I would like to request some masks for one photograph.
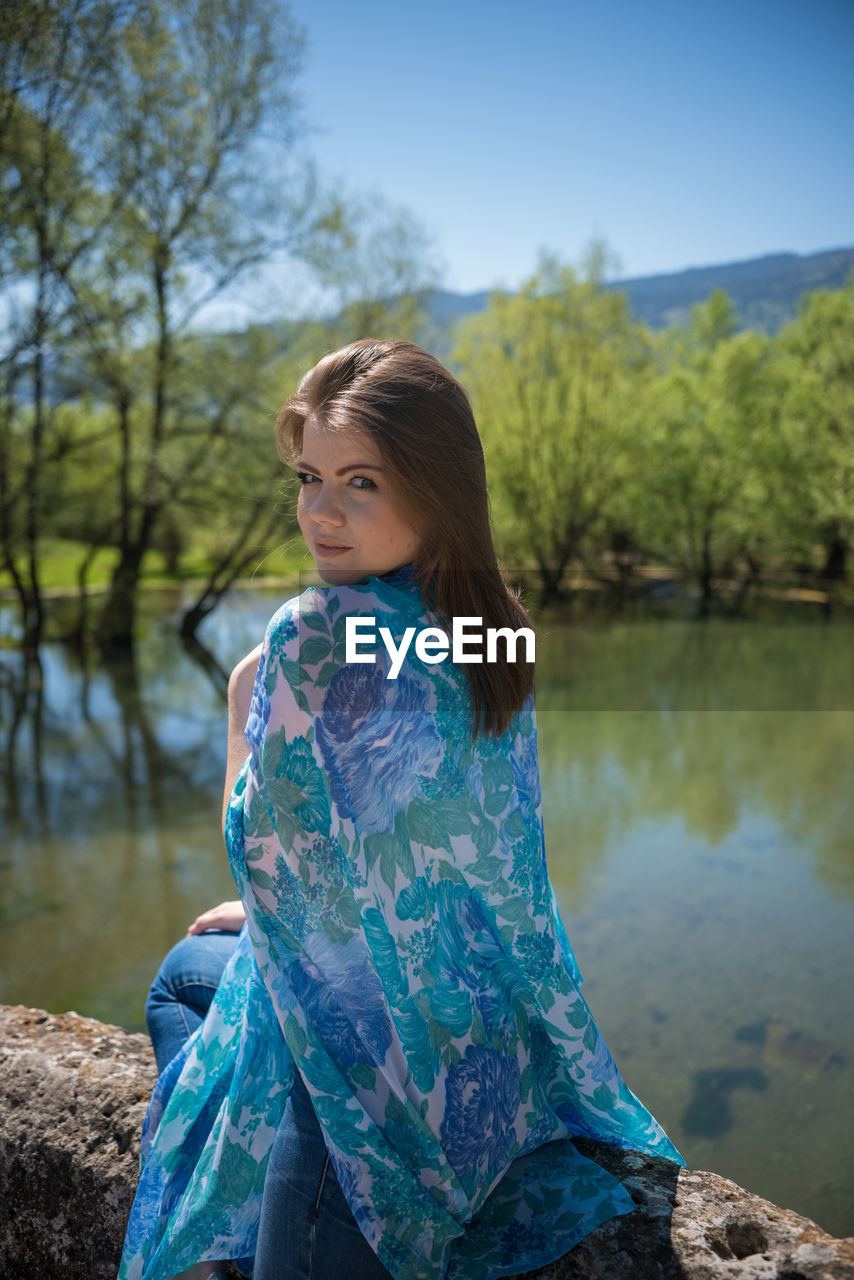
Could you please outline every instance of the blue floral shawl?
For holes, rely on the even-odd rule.
[[[345,617],[372,616],[399,641],[405,628],[430,626],[417,585],[406,570],[346,587],[311,588],[282,606],[268,625],[245,734],[252,750],[235,784],[225,821],[228,856],[248,919],[205,1021],[162,1075],[145,1118],[141,1179],[127,1233],[120,1277],[165,1280],[202,1259],[233,1258],[250,1275],[268,1154],[297,1068],[309,1090],[341,1187],[365,1236],[395,1280],[476,1280],[522,1273],[561,1256],[596,1226],[635,1207],[624,1186],[572,1145],[576,1134],[685,1163],[658,1123],[625,1084],[579,990],[582,980],[561,922],[545,862],[534,704],[531,696],[503,735],[471,737],[471,705],[463,669],[449,661],[427,665],[411,649],[397,680],[386,679],[390,659],[380,643],[374,665],[345,662]]]

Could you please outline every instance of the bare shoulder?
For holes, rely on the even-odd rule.
[[[252,670],[254,672],[258,665],[259,660],[263,651],[263,642],[261,642],[251,651],[236,664],[231,673],[230,682],[239,679],[242,674],[248,670]]]

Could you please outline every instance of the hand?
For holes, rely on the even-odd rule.
[[[245,922],[245,911],[241,900],[221,903],[198,916],[187,929],[187,935],[201,934],[208,930],[219,930],[227,932],[239,932]]]

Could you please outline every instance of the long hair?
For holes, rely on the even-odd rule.
[[[415,573],[425,605],[449,626],[455,616],[481,617],[483,627],[532,628],[531,620],[518,597],[502,578],[493,542],[483,451],[467,393],[453,375],[425,350],[407,341],[362,339],[324,356],[301,380],[297,390],[282,407],[276,419],[277,441],[282,458],[293,465],[300,454],[305,420],[316,413],[326,428],[358,430],[370,436],[389,471],[389,483],[420,542]],[[514,712],[520,710],[533,685],[533,663],[507,660],[506,650],[499,642],[497,661],[467,664],[464,669],[471,692],[475,732],[504,733]]]

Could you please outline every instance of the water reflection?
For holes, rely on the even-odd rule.
[[[251,596],[235,609],[216,652],[189,653],[167,627],[152,627],[133,662],[94,668],[76,651],[52,644],[43,649],[41,681],[30,680],[17,653],[0,654],[0,689],[4,760],[4,832],[0,868],[0,1000],[78,1011],[141,1028],[145,991],[161,956],[203,906],[235,894],[222,846],[219,818],[225,761],[226,706],[223,673],[257,642],[272,608],[269,600]]]
[[[685,1133],[691,1136],[717,1137],[731,1129],[735,1121],[730,1104],[730,1096],[734,1090],[741,1089],[764,1091],[768,1085],[768,1079],[761,1071],[749,1068],[731,1068],[726,1067],[697,1072],[694,1077],[694,1092],[682,1118],[682,1126]]]
[[[538,645],[537,696],[547,849],[559,900],[585,979],[585,994],[630,1084],[660,1119],[693,1167],[712,1168],[812,1217],[837,1234],[853,1233],[854,1173],[838,1139],[854,1120],[854,1022],[852,1006],[854,726],[850,627],[773,619],[739,625],[641,619],[547,627]],[[258,592],[234,598],[208,619],[197,651],[185,649],[173,629],[152,624],[133,664],[100,668],[60,646],[46,646],[41,673],[27,673],[16,654],[0,653],[4,820],[0,866],[0,1000],[83,1012],[140,1029],[145,992],[162,955],[202,908],[234,895],[220,833],[221,788],[225,762],[225,674],[258,640],[279,599]]]
[[[854,665],[851,661],[852,624],[847,619],[830,626],[814,614],[788,612],[766,604],[761,616],[747,623],[719,617],[701,623],[681,617],[636,617],[628,621],[543,625],[538,642],[537,686],[541,697],[547,697],[551,708],[570,710],[662,711],[803,710],[811,711],[854,710]]]
[[[716,847],[738,827],[744,813],[761,813],[775,825],[745,835],[748,848],[770,841],[783,853],[785,843],[808,856],[816,874],[833,890],[854,901],[854,842],[852,832],[854,785],[854,711],[681,711],[675,712],[561,711],[547,705],[539,710],[539,739],[544,788],[567,799],[552,814],[551,832],[559,847],[562,866],[569,861],[579,867],[597,861],[605,847],[641,821],[663,822],[676,816],[689,832]],[[730,871],[736,876],[745,870],[741,857],[731,859]]]

